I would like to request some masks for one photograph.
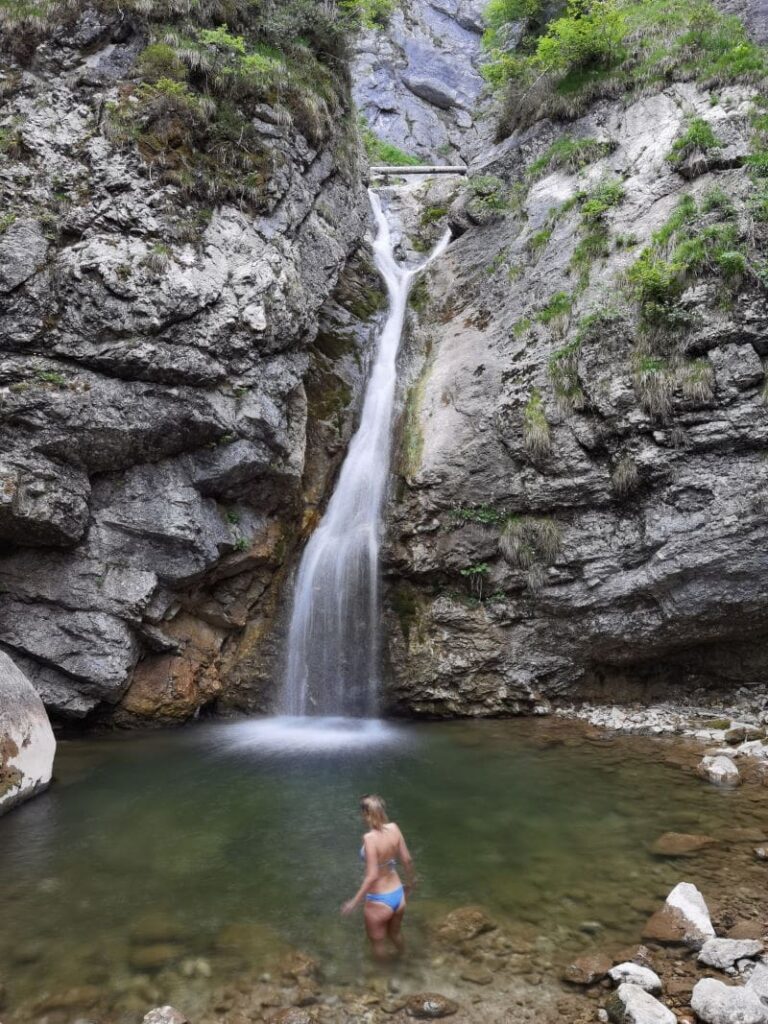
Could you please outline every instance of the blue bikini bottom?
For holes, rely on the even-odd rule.
[[[404,888],[401,886],[394,891],[383,893],[372,893],[366,895],[366,900],[371,902],[382,903],[389,907],[393,912],[397,912],[402,904],[404,899]]]

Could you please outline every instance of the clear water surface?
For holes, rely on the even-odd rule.
[[[263,948],[248,948],[253,967],[285,942],[321,958],[327,977],[343,979],[359,973],[364,955],[360,920],[339,919],[338,908],[354,891],[360,878],[358,797],[369,790],[384,793],[413,850],[421,884],[409,919],[415,957],[419,957],[419,936],[430,920],[458,906],[478,902],[511,927],[560,937],[561,948],[579,944],[583,921],[599,921],[605,928],[603,939],[634,941],[653,903],[681,877],[681,864],[654,859],[647,846],[663,831],[706,832],[720,839],[736,826],[755,825],[765,804],[765,791],[722,793],[666,760],[673,749],[662,742],[588,739],[577,727],[531,721],[396,725],[326,721],[268,720],[204,725],[183,731],[68,741],[60,745],[56,783],[48,793],[0,820],[0,955],[12,1022],[15,1009],[43,991],[89,983],[125,988],[131,978],[136,924],[149,914],[174,921],[183,956],[208,957],[219,980],[229,969],[223,936],[236,925],[264,935]],[[715,853],[687,863],[683,877],[711,886],[721,870]]]

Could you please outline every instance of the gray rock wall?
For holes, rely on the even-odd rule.
[[[457,198],[451,216],[462,234],[433,273],[419,336],[423,372],[405,397],[398,487],[390,509],[388,574],[392,671],[390,707],[427,714],[489,714],[541,709],[563,696],[647,697],[651,691],[763,688],[768,667],[765,655],[768,516],[766,508],[768,421],[764,396],[768,325],[764,287],[749,274],[732,290],[705,273],[680,297],[680,326],[669,334],[665,359],[650,355],[625,273],[686,194],[696,198],[699,234],[726,217],[743,245],[764,230],[751,219],[748,176],[741,166],[749,140],[749,95],[729,88],[718,97],[682,84],[627,107],[602,102],[586,117],[567,126],[567,135],[606,142],[610,151],[576,174],[559,168],[532,180],[523,171],[564,129],[545,121],[497,148],[477,170],[523,186],[521,200],[502,215]],[[608,234],[587,270],[573,259],[586,233],[579,197],[607,179],[623,182],[624,197],[604,215]],[[710,122],[723,145],[695,168],[679,174],[665,157],[694,114]],[[730,196],[731,212],[716,209],[721,192]],[[650,393],[653,381],[665,390],[663,403]]]
[[[305,508],[320,501],[355,409],[372,311],[357,294],[360,319],[349,313],[344,340],[327,355],[316,346],[321,311],[364,233],[369,211],[361,182],[355,122],[349,110],[319,149],[266,106],[254,112],[276,158],[259,215],[231,205],[205,205],[158,181],[137,151],[112,143],[106,111],[130,72],[141,41],[139,30],[85,13],[69,37],[52,38],[25,69],[9,63],[0,125],[13,143],[6,147],[0,179],[4,211],[0,249],[0,645],[17,660],[54,712],[75,717],[122,702],[123,717],[185,718],[227,689],[219,671],[226,642],[256,611],[297,544]],[[319,376],[333,392],[333,401],[314,404],[307,386]]]
[[[396,8],[387,27],[367,32],[361,41],[353,70],[355,100],[371,129],[381,138],[428,163],[452,163],[468,161],[488,145],[493,135],[494,125],[490,112],[492,104],[481,75],[483,18],[486,0],[404,0]]]

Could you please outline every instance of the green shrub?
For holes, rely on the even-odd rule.
[[[539,40],[534,57],[535,63],[544,71],[566,74],[587,69],[611,68],[625,56],[623,44],[626,31],[626,20],[623,12],[616,0],[568,0],[566,14],[550,24],[545,35]]]
[[[679,167],[691,156],[695,154],[704,154],[710,150],[720,148],[721,144],[717,138],[710,124],[702,118],[694,118],[689,123],[686,129],[676,140],[666,158],[675,168]]]
[[[526,53],[508,54],[499,45],[490,55],[490,81],[506,90],[500,130],[501,137],[542,117],[571,118],[578,116],[593,102],[603,97],[627,101],[627,97],[665,88],[672,80],[694,80],[706,87],[763,81],[768,71],[764,49],[749,39],[741,19],[723,13],[709,0],[617,0],[607,3],[585,1],[571,6]],[[502,27],[496,26],[496,37],[503,38]]]
[[[569,314],[573,304],[573,300],[572,296],[565,292],[558,292],[553,295],[543,307],[536,313],[535,318],[538,322],[547,325],[557,318],[565,316]]]
[[[606,213],[612,208],[622,202],[625,196],[625,191],[621,182],[615,179],[606,178],[601,181],[588,192],[579,194],[582,219],[585,225],[592,226],[602,221]]]
[[[549,171],[559,168],[563,168],[573,173],[611,153],[616,147],[616,142],[602,142],[589,138],[576,138],[564,137],[557,140],[537,159],[529,165],[526,172],[528,177],[534,179]]]
[[[402,150],[393,144],[378,137],[361,117],[360,131],[369,164],[376,165],[405,166],[416,166],[424,163],[421,159]]]
[[[465,182],[464,187],[470,193],[472,205],[482,210],[496,212],[506,211],[509,207],[510,196],[508,187],[500,178],[490,175],[474,175],[468,177]]]

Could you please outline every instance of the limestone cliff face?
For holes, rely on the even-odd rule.
[[[489,116],[492,104],[481,75],[483,15],[488,0],[406,0],[398,4],[386,28],[368,32],[360,43],[353,69],[355,101],[371,129],[381,138],[429,163],[451,163],[468,161],[489,145],[494,131],[493,119]]]
[[[64,32],[53,33],[34,57],[5,56],[3,68],[0,277],[0,645],[28,675],[54,713],[73,716],[116,707],[122,719],[185,717],[223,692],[222,654],[230,637],[274,602],[273,590],[305,523],[305,511],[320,501],[349,429],[364,370],[368,320],[376,308],[364,257],[346,269],[347,308],[327,305],[323,332],[318,330],[322,310],[363,236],[369,211],[360,173],[355,119],[345,96],[325,138],[313,141],[284,111],[264,104],[253,110],[249,129],[263,140],[271,161],[254,202],[203,202],[156,170],[146,146],[117,138],[115,112],[137,103],[137,57],[148,41],[140,18],[86,8]]]
[[[728,86],[718,93],[682,83],[629,103],[603,101],[569,124],[542,120],[514,134],[472,169],[484,177],[478,190],[445,196],[446,185],[432,184],[419,198],[437,213],[453,202],[449,216],[461,235],[433,274],[414,347],[422,354],[422,372],[407,393],[401,429],[399,482],[389,511],[390,708],[427,715],[492,714],[541,710],[560,698],[646,696],[656,689],[762,687],[766,674],[768,425],[764,362],[768,349],[768,306],[759,270],[765,249],[765,228],[744,163],[752,143],[751,90]],[[668,281],[673,301],[642,274],[681,244],[677,261],[702,260]],[[706,151],[668,158],[695,118],[708,124],[717,143]],[[552,142],[587,139],[575,169],[559,164]],[[725,244],[718,257],[707,247],[714,238]]]

